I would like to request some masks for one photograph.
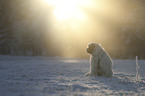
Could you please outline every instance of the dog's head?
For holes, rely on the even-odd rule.
[[[96,43],[90,43],[89,45],[88,43],[88,48],[86,49],[87,53],[92,54],[94,54],[92,53],[98,51],[102,49],[101,45]]]

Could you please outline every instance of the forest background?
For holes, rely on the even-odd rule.
[[[97,5],[99,0],[93,0],[94,6],[93,8],[87,7],[82,7],[81,9],[87,18],[86,22],[72,19],[60,21],[54,16],[54,12],[55,6],[44,3],[47,1],[39,0],[0,0],[0,54],[5,55],[11,55],[34,56],[50,56],[73,57],[83,57],[81,58],[88,57],[85,51],[88,43],[93,42],[101,43],[105,50],[114,58],[135,58],[136,55],[140,58],[145,58],[145,0],[109,0],[108,2],[104,0],[100,1],[99,8]]]

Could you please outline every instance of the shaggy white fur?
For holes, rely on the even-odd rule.
[[[100,44],[92,43],[91,42],[88,46],[87,50],[86,48],[87,53],[91,54],[90,61],[90,68],[89,72],[84,75],[86,76],[99,76],[112,77],[113,75],[112,63],[112,59],[111,58],[108,54]]]

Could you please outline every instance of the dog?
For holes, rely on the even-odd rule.
[[[101,45],[101,44],[94,43],[90,43],[88,46],[88,48],[86,50],[87,53],[91,54],[90,61],[90,68],[89,72],[84,75],[87,76],[101,76],[108,77],[112,77],[114,74],[112,67],[113,63],[111,57],[109,55],[104,49]]]

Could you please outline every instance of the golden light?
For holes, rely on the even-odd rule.
[[[58,21],[59,20],[67,20],[72,19],[83,20],[85,19],[85,15],[81,9],[82,6],[89,6],[90,4],[90,0],[45,0],[49,3],[47,4],[54,5],[54,7],[55,5],[54,14]]]
[[[88,43],[93,42],[101,43],[104,48],[108,50],[114,54],[117,52],[121,53],[120,52],[126,51],[124,46],[127,44],[125,44],[126,38],[128,41],[128,36],[132,39],[129,35],[132,32],[144,32],[144,20],[145,22],[144,15],[144,6],[142,5],[143,1],[134,0],[131,2],[128,0],[23,0],[15,0],[11,6],[14,19],[18,19],[14,21],[16,22],[12,22],[12,29],[14,33],[19,32],[22,36],[24,33],[24,38],[27,38],[29,36],[30,40],[27,41],[32,41],[28,44],[32,43],[37,44],[41,47],[36,49],[45,50],[41,52],[47,51],[46,54],[49,54],[61,56],[86,56],[85,49]],[[31,36],[35,39],[31,40]],[[33,42],[36,40],[39,43]],[[120,50],[122,46],[122,51]],[[23,5],[21,6],[17,6],[18,5]],[[133,33],[132,37],[135,34]],[[18,7],[19,8],[14,7],[16,6]],[[23,29],[23,33],[21,33],[22,31]]]
[[[45,1],[48,5],[53,7],[53,14],[56,19],[55,24],[55,31],[53,31],[53,37],[59,39],[59,44],[60,44],[62,48],[62,52],[63,56],[76,56],[78,49],[81,46],[77,46],[78,44],[76,42],[80,43],[87,42],[90,31],[90,29],[92,26],[90,22],[93,22],[88,19],[88,14],[85,10],[88,8],[92,8],[94,6],[93,1],[94,0],[45,0]]]
[[[123,20],[120,19],[121,16],[124,9],[121,6],[119,1],[113,0],[109,1],[103,0],[44,0],[47,5],[48,3],[49,7],[53,8],[53,15],[55,19],[53,23],[54,26],[52,27],[54,28],[53,32],[51,32],[53,39],[54,40],[58,40],[58,42],[56,43],[60,44],[61,48],[60,48],[63,55],[66,56],[74,56],[74,57],[79,54],[85,54],[84,50],[85,50],[86,45],[91,42],[95,42],[102,43],[102,45],[105,44],[106,46],[111,44],[110,43],[110,42],[115,40],[110,36],[110,32],[112,35],[113,33],[117,27],[118,22],[122,22]],[[119,16],[120,14],[120,18]],[[109,41],[108,39],[109,37]]]

